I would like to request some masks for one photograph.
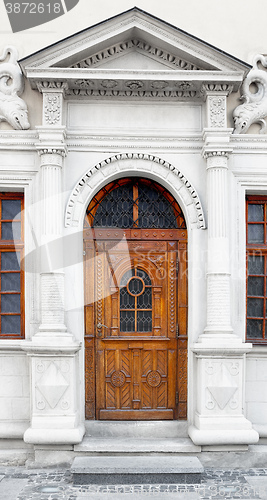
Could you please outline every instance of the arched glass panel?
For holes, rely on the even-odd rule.
[[[134,228],[145,229],[153,228],[157,229],[185,229],[186,225],[181,209],[170,193],[160,185],[148,179],[134,179],[128,178],[112,182],[104,188],[94,197],[87,210],[87,218],[90,226],[106,228],[115,227],[126,229]]]

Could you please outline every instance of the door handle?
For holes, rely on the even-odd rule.
[[[103,324],[99,323],[97,325],[98,330],[99,329],[103,327],[107,328],[108,330],[109,328],[109,327]]]
[[[102,335],[101,328],[103,327],[107,329],[109,329],[109,327],[99,322],[96,326],[97,326],[98,332],[98,337],[101,337]]]

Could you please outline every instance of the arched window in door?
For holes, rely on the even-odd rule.
[[[165,188],[154,182],[148,179],[134,178],[125,178],[113,182],[104,187],[92,200],[87,210],[87,221],[91,227],[100,227],[105,228],[115,227],[125,229],[135,228],[144,229],[166,229],[170,228],[175,229],[185,229],[186,225],[182,211],[174,198]]]

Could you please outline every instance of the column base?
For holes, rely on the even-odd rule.
[[[211,428],[209,429],[200,429],[193,425],[189,427],[188,434],[195,445],[205,446],[232,445],[248,445],[257,443],[259,439],[258,433],[252,427],[250,422],[244,418],[238,419],[238,428],[233,428],[237,423],[229,429],[222,429],[225,425],[225,418],[221,419],[221,423],[216,425],[217,429],[212,427],[215,427],[214,423],[211,423]],[[230,428],[230,422],[228,424]]]
[[[50,428],[46,427],[42,428],[34,428],[30,427],[24,434],[24,442],[27,443],[37,445],[68,445],[68,444],[72,445],[81,443],[85,432],[85,426],[81,425],[75,428]]]

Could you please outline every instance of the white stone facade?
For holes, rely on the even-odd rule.
[[[266,346],[253,346],[245,341],[246,291],[246,238],[245,194],[267,194],[267,137],[253,124],[264,118],[265,110],[252,119],[251,130],[234,129],[233,110],[239,105],[240,87],[252,67],[136,9],[132,10],[25,59],[20,62],[27,86],[27,102],[29,110],[36,104],[33,122],[37,125],[28,128],[26,120],[19,130],[13,130],[8,113],[4,118],[11,126],[0,130],[0,191],[22,191],[25,196],[25,340],[0,339],[0,438],[22,442],[35,446],[48,445],[60,450],[81,442],[84,434],[84,301],[83,278],[83,222],[86,209],[93,196],[110,181],[131,175],[147,177],[166,187],[182,208],[188,227],[188,415],[189,435],[195,444],[206,447],[248,446],[267,436]],[[266,79],[266,71],[262,68],[259,75]]]

